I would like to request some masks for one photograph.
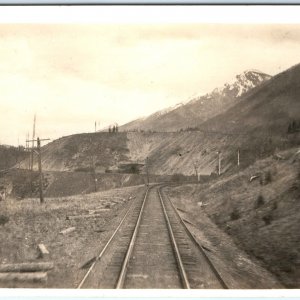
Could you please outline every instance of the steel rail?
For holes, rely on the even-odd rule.
[[[181,217],[176,208],[171,200],[168,196],[165,197],[168,198],[168,199],[173,209],[180,220],[180,221],[185,229],[185,230],[192,240],[196,245],[199,249],[202,254],[209,265],[214,274],[224,289],[228,289],[229,288],[222,278],[221,276],[213,264],[210,259],[201,245],[196,239],[195,237],[190,231]],[[160,189],[161,190],[163,187],[160,188]]]
[[[190,289],[190,286],[188,278],[183,264],[179,250],[173,231],[165,206],[163,202],[162,197],[160,192],[160,188],[159,187],[157,191],[162,205],[162,206],[164,214],[167,224],[169,233],[173,247],[174,250],[177,263],[181,278],[182,283],[184,288],[186,289]]]
[[[107,249],[109,245],[112,241],[115,236],[119,230],[123,223],[130,211],[135,201],[133,201],[130,206],[126,213],[110,238],[92,264],[81,281],[77,287],[77,289],[80,289],[83,285],[88,277],[90,273],[95,266],[97,261],[101,258]],[[147,196],[148,190],[148,189],[147,189],[146,194]]]
[[[144,198],[142,206],[139,213],[138,219],[136,223],[134,231],[132,235],[128,249],[124,260],[122,266],[121,272],[120,272],[116,287],[116,289],[120,289],[123,288],[126,276],[128,265],[134,246],[136,239],[139,227],[144,209],[145,204],[148,194],[148,192],[151,187],[148,187]]]

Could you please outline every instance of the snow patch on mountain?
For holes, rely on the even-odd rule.
[[[236,98],[241,96],[253,88],[257,87],[257,86],[271,78],[271,76],[262,72],[258,70],[250,69],[252,70],[247,70],[240,74],[235,76],[235,78],[226,83],[221,87],[217,87],[211,92],[204,95],[203,94],[195,97],[189,100],[187,103],[192,104],[202,99],[208,100],[212,98],[228,96]]]

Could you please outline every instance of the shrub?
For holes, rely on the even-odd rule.
[[[265,203],[264,197],[260,194],[257,199],[255,203],[255,209],[256,209],[264,205]]]
[[[271,171],[267,171],[265,175],[265,184],[267,184],[272,182],[272,176]]]
[[[232,221],[237,220],[240,218],[240,214],[238,210],[236,209],[235,209],[231,212],[230,217]]]
[[[0,215],[0,225],[4,225],[5,224],[9,221],[9,218],[8,217],[4,215]]]
[[[265,223],[265,225],[270,225],[273,219],[272,215],[271,214],[267,214],[269,215],[266,215],[262,218]]]

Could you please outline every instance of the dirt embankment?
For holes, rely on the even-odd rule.
[[[43,173],[44,181],[43,188],[45,197],[62,197],[74,195],[81,195],[112,189],[132,186],[143,185],[147,183],[147,176],[143,174],[97,173],[96,174],[88,172],[45,171]],[[39,197],[39,179],[38,172],[36,171],[32,173],[29,170],[15,169],[0,175],[0,187],[5,187],[9,197],[20,199],[35,197]],[[149,182],[160,182],[172,180],[172,176],[167,176],[153,175],[149,174]]]
[[[300,288],[300,270],[299,266],[300,262],[299,232],[300,216],[300,153],[298,147],[287,151],[278,153],[277,157],[272,157],[257,162],[252,166],[236,174],[229,177],[222,176],[213,182],[207,184],[191,185],[175,188],[171,192],[171,196],[182,198],[182,204],[191,202],[197,205],[201,211],[206,213],[215,224],[233,238],[236,244],[253,257],[259,260],[261,264],[277,276],[284,286],[291,288]]]
[[[29,284],[13,282],[9,283],[1,283],[0,287],[33,287],[56,288],[75,288],[83,277],[87,269],[81,268],[86,262],[98,254],[112,233],[130,203],[137,197],[142,197],[145,191],[145,187],[127,187],[129,188],[116,189],[105,192],[94,193],[89,195],[76,196],[63,198],[48,198],[42,206],[37,199],[26,199],[22,201],[11,199],[0,202],[0,264],[11,263],[54,261],[54,269],[48,272],[48,281],[42,284],[37,283]],[[50,253],[48,258],[39,258],[37,245],[43,243]],[[91,215],[96,209],[98,217],[67,219],[67,216]],[[67,234],[61,234],[60,231],[75,226],[75,230]]]
[[[56,140],[42,148],[42,162],[43,170],[48,171],[89,172],[94,169],[96,173],[115,172],[136,174],[138,173],[146,174],[145,164],[148,156],[148,169],[150,174],[167,175],[182,174],[186,176],[195,176],[196,172],[200,174],[218,173],[218,152],[222,162],[222,172],[235,172],[238,161],[238,152],[240,156],[240,168],[243,169],[258,160],[264,158],[274,153],[279,149],[285,149],[299,143],[300,133],[290,134],[286,133],[276,136],[267,135],[258,131],[234,135],[215,132],[187,131],[189,132],[129,132],[109,133],[105,132],[73,135]],[[28,161],[22,160],[21,168],[28,168]],[[139,169],[130,168],[135,164],[139,164]],[[36,156],[33,169],[37,170]]]

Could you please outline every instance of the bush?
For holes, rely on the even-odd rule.
[[[272,215],[269,214],[267,215],[262,218],[265,223],[265,225],[270,225],[273,219]]]
[[[259,195],[255,203],[255,209],[256,209],[264,205],[265,203],[264,197],[261,195]]]
[[[9,221],[9,218],[8,217],[4,215],[0,215],[0,225],[4,225],[5,224]]]
[[[237,220],[240,218],[240,214],[238,210],[236,209],[235,209],[231,212],[230,217],[232,221]]]

